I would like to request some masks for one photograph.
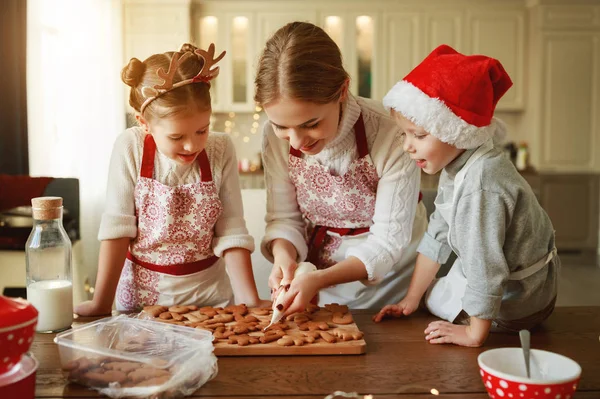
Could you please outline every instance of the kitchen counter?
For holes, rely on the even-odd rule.
[[[492,334],[483,348],[466,348],[447,345],[432,345],[425,342],[423,331],[434,318],[423,311],[404,319],[390,320],[377,324],[371,321],[372,311],[356,310],[352,312],[359,327],[365,334],[367,353],[363,355],[333,356],[231,357],[218,358],[219,371],[217,376],[194,394],[195,398],[207,397],[232,398],[322,398],[336,391],[355,392],[374,395],[374,399],[402,395],[401,399],[420,399],[433,397],[430,390],[435,389],[441,394],[435,398],[456,399],[484,399],[488,397],[479,375],[477,356],[482,352],[495,347],[519,346],[518,335]],[[540,329],[532,333],[532,347],[559,353],[576,360],[581,366],[583,371],[576,399],[600,399],[600,307],[559,307]],[[37,334],[32,347],[32,352],[40,362],[37,378],[36,398],[80,398],[99,397],[97,393],[75,384],[68,384],[61,372],[57,346],[53,342],[54,334]],[[79,318],[75,323],[85,323],[94,319]]]

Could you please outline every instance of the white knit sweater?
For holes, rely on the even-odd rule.
[[[329,168],[332,174],[342,175],[348,170],[350,163],[359,157],[354,132],[354,124],[362,112],[370,155],[380,178],[377,189],[375,212],[369,236],[363,243],[348,250],[345,255],[357,257],[365,264],[370,282],[375,283],[384,277],[400,259],[404,249],[410,242],[420,183],[420,173],[415,164],[403,150],[400,130],[382,106],[374,101],[350,96],[344,105],[342,119],[336,137],[320,152],[312,157]],[[267,226],[261,249],[266,258],[273,261],[270,243],[277,238],[284,238],[294,245],[298,253],[298,261],[305,261],[308,251],[305,236],[305,222],[297,204],[295,188],[289,177],[288,161],[289,157],[289,143],[276,137],[271,124],[267,122],[263,128],[263,153],[267,190]]]
[[[126,237],[134,238],[137,234],[134,193],[136,183],[140,173],[145,133],[141,127],[134,127],[127,130],[118,137],[114,145],[110,163],[106,203],[99,230],[98,239],[105,240]],[[211,168],[213,179],[223,206],[223,212],[216,223],[213,244],[214,255],[221,256],[226,249],[235,248],[243,248],[254,251],[254,240],[248,233],[244,218],[235,151],[234,146],[229,136],[223,133],[211,132],[207,141],[206,149]],[[171,187],[200,181],[201,177],[198,162],[187,165],[181,165],[161,153],[157,150],[154,163],[154,178],[161,183]]]

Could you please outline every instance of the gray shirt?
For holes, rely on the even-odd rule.
[[[526,268],[546,256],[554,247],[554,231],[549,217],[539,204],[529,185],[501,151],[494,148],[473,164],[467,172],[463,183],[458,190],[451,214],[451,243],[458,257],[453,267],[462,267],[467,280],[467,287],[462,302],[464,311],[470,316],[486,319],[514,320],[528,316],[545,308],[556,295],[559,262],[557,257],[545,267],[533,275],[518,281],[508,280],[509,274]],[[441,264],[447,260],[452,250],[448,242],[448,225],[436,209],[431,216],[428,229],[417,251]],[[467,150],[447,166],[441,173],[439,184],[445,190],[438,190],[437,202],[452,201],[455,177],[475,150]]]

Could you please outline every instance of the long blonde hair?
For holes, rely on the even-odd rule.
[[[341,53],[339,48],[323,29],[307,22],[292,22],[279,29],[267,42],[259,60],[257,73],[255,81],[255,102],[261,105],[269,104],[283,96],[299,100],[321,104],[325,104],[338,100],[342,93],[345,82],[349,79],[349,75],[343,67]]]
[[[144,118],[148,120],[175,116],[181,114],[188,114],[195,111],[200,112],[211,109],[210,85],[206,83],[200,82],[182,86],[161,95],[144,109]],[[136,58],[132,58],[122,70],[121,76],[124,83],[131,87],[129,98],[129,103],[138,113],[146,98],[142,93],[142,87],[152,87],[162,83],[163,79],[157,75],[157,71],[161,68],[168,71],[173,55],[177,52],[167,52],[152,55],[142,62]],[[188,56],[179,66],[173,78],[173,83],[193,78],[201,69],[204,64],[204,59],[193,52],[198,48],[186,42],[178,53],[192,52],[193,56]]]

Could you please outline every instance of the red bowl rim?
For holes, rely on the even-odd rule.
[[[19,329],[30,325],[37,322],[37,315],[35,318],[25,322],[16,325],[0,328],[0,333],[3,333]]]
[[[536,349],[531,349],[532,352],[550,353],[550,354],[564,358],[575,363],[579,370],[576,376],[568,378],[552,380],[541,380],[531,379],[501,372],[490,368],[482,363],[481,359],[484,354],[490,352],[508,349],[516,349],[521,350],[521,348],[495,348],[481,353],[477,359],[479,367],[486,372],[498,378],[511,382],[533,385],[540,385],[551,386],[574,382],[580,379],[581,373],[581,366],[574,360],[558,353]]]

